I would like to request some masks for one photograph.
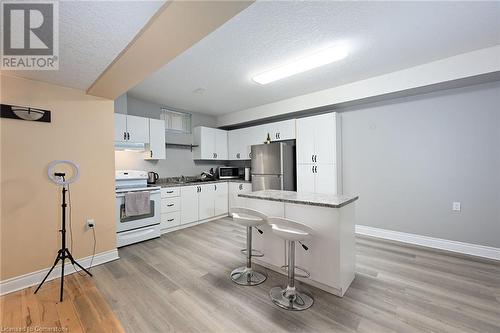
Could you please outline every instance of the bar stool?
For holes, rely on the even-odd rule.
[[[288,265],[283,266],[288,268],[288,283],[286,288],[274,287],[270,290],[270,297],[274,304],[285,309],[298,311],[307,309],[312,306],[314,299],[310,296],[302,292],[297,291],[295,287],[295,277],[296,273],[295,258],[295,242],[299,242],[306,251],[308,248],[300,242],[307,239],[313,234],[313,229],[301,223],[287,219],[270,217],[267,222],[271,226],[273,234],[287,241],[289,246],[288,251]],[[302,269],[307,274],[302,277],[309,277],[309,273]]]
[[[260,284],[266,280],[267,276],[260,272],[252,270],[252,256],[261,257],[264,255],[252,249],[252,228],[256,228],[262,235],[263,231],[256,227],[267,223],[267,216],[264,214],[258,211],[246,208],[238,207],[231,208],[231,213],[234,221],[247,227],[247,236],[246,249],[241,251],[246,255],[246,266],[237,268],[232,271],[230,276],[233,282],[241,285],[252,286]]]

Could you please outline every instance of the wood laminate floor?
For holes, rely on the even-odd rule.
[[[245,287],[234,284],[229,278],[230,270],[245,263],[239,251],[245,245],[245,229],[226,218],[164,235],[160,238],[120,249],[120,260],[96,267],[94,271],[96,284],[127,332],[385,332],[500,332],[500,265],[496,262],[480,261],[428,250],[365,238],[357,238],[357,273],[354,281],[343,299],[302,284],[297,285],[313,295],[316,303],[308,311],[291,312],[278,308],[269,300],[268,293],[271,287],[285,284],[285,276],[267,270],[269,278],[265,283],[254,287]]]
[[[81,276],[76,273],[65,277],[64,301],[59,303],[60,280],[56,279],[45,283],[36,295],[32,294],[37,286],[29,288],[0,297],[0,332],[68,332],[72,333],[85,332],[98,332],[119,333],[124,332],[123,328],[106,301],[96,287],[94,279],[87,276]]]

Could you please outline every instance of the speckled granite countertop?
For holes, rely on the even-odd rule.
[[[238,196],[246,198],[257,199],[290,203],[333,208],[340,208],[357,200],[359,196],[341,195],[333,195],[327,194],[311,193],[275,190],[264,190],[248,193],[239,194]]]
[[[156,184],[152,184],[149,186],[159,186],[163,188],[174,187],[193,186],[206,184],[221,183],[225,182],[246,183],[251,183],[251,181],[246,181],[243,179],[232,179],[214,180],[199,182],[180,182],[175,180],[169,179],[160,179]]]

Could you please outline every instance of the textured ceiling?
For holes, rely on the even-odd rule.
[[[263,2],[254,4],[163,67],[129,92],[133,96],[175,108],[216,115],[224,114],[355,81],[490,46],[500,43],[500,2],[337,2],[333,1],[311,2]],[[254,83],[251,79],[255,74],[338,41],[345,41],[352,46],[351,55],[344,60],[263,86]]]
[[[75,88],[86,90],[136,35],[162,5],[165,1],[59,1],[59,56],[60,62],[58,71],[9,71],[13,75]]]

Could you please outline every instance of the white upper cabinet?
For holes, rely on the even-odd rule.
[[[166,159],[166,152],[165,129],[165,121],[156,119],[149,119],[149,135],[148,146],[149,150],[145,154],[145,159],[155,160],[162,159]]]
[[[149,127],[148,118],[141,117],[135,116],[131,116],[127,115],[127,125],[128,139],[127,141],[135,143],[147,143],[149,140]]]
[[[298,119],[296,120],[297,128],[297,163],[304,164],[313,163],[336,164],[337,142],[337,135],[338,129],[336,112],[321,115]]]
[[[228,158],[228,132],[224,130],[222,130],[216,129],[214,133],[215,137],[215,147],[216,159],[221,160],[227,160]]]
[[[315,124],[314,117],[309,117],[307,118],[303,118],[297,119],[296,124],[297,137],[296,142],[296,159],[298,164],[310,164],[314,163],[315,145]]]
[[[193,131],[193,144],[199,146],[193,148],[193,159],[210,160],[228,160],[228,154],[227,131],[201,126],[199,127],[195,127]]]
[[[244,128],[240,129],[232,130],[228,132],[228,160],[246,160],[250,159],[249,152],[250,154],[250,148],[252,143],[250,141],[250,133],[249,128]]]
[[[292,120],[288,120],[262,125],[267,130],[266,137],[267,139],[267,133],[271,134],[270,135],[271,141],[279,141],[295,139],[296,137],[295,119],[290,119]]]
[[[116,142],[125,141],[127,140],[127,115],[123,114],[116,113],[114,114],[115,132],[115,137],[114,141]]]
[[[127,115],[115,113],[115,141],[119,141],[137,143],[147,143],[149,140],[149,125],[148,118]]]
[[[297,191],[302,192],[308,192],[337,194],[341,193],[342,187],[341,181],[340,134],[340,118],[335,112],[321,115],[297,119],[296,124],[297,177]]]
[[[295,139],[296,136],[295,119],[272,123],[239,129],[229,131],[228,138],[228,145],[229,149],[228,160],[247,160],[251,159],[251,146],[264,143],[267,139],[268,133],[271,141],[279,141]]]

